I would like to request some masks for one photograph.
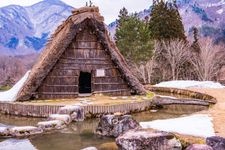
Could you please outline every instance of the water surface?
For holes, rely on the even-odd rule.
[[[100,137],[94,134],[93,134],[98,123],[99,119],[90,119],[83,122],[73,123],[66,128],[62,130],[49,133],[43,135],[39,135],[29,138],[33,146],[40,150],[79,150],[86,147],[93,146],[100,148],[102,144],[110,142],[114,142],[114,138],[106,138]],[[207,108],[204,107],[194,106],[181,106],[173,105],[171,106],[167,106],[155,112],[148,111],[131,115],[138,121],[149,121],[159,119],[166,119],[179,117],[183,115],[187,115]],[[12,116],[0,115],[0,123],[10,125],[35,125],[38,121],[42,121],[44,119],[38,118],[30,118],[18,117]],[[0,141],[4,141],[1,138]]]

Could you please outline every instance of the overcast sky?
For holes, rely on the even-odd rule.
[[[129,12],[138,12],[145,9],[149,8],[152,2],[152,0],[92,0],[93,4],[99,6],[100,8],[101,13],[105,18],[105,23],[110,23],[116,19],[118,15],[119,10],[123,7],[125,7],[127,8]],[[13,4],[24,6],[28,6],[36,3],[42,0],[1,0],[0,4],[0,8],[1,7]],[[64,2],[76,8],[78,8],[84,6],[85,6],[87,0],[61,0]]]

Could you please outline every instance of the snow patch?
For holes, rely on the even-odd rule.
[[[30,71],[28,71],[13,87],[9,90],[4,92],[0,92],[0,101],[7,101],[12,102],[16,100],[16,97],[18,93],[23,86],[27,79],[28,79]]]
[[[169,96],[159,95],[155,95],[158,96],[162,98],[166,98],[177,99],[177,97]]]
[[[162,82],[158,84],[157,84],[153,86],[160,87],[164,87],[179,88],[224,88],[225,86],[224,86],[219,83],[211,81],[197,81],[181,80],[173,80],[175,81],[170,81]]]
[[[219,14],[222,14],[224,11],[222,7],[221,9],[217,10],[218,15]]]
[[[201,137],[206,137],[215,136],[214,128],[213,127],[212,118],[207,115],[203,114],[198,114],[194,115],[183,117],[172,119],[158,120],[147,122],[140,122],[140,125],[144,128],[150,128],[163,131],[180,133],[181,134],[196,136]]]
[[[0,132],[3,132],[7,130],[9,128],[5,127],[0,127]]]

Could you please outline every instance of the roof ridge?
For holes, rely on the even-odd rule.
[[[86,6],[84,7],[82,7],[78,9],[73,10],[72,13],[72,14],[76,15],[81,14],[87,12],[91,12],[91,13],[95,12],[99,13],[99,7],[95,6],[90,7]]]

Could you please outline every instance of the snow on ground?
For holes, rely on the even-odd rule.
[[[162,82],[158,84],[157,84],[153,86],[160,87],[164,87],[179,88],[224,88],[225,86],[224,86],[219,83],[211,81],[197,81],[181,80],[173,80],[175,81],[170,81]]]
[[[9,90],[4,92],[0,92],[0,101],[9,101],[11,102],[16,100],[16,97],[18,93],[24,84],[27,79],[29,75],[30,71],[28,71],[13,87]]]
[[[7,140],[6,140],[2,142],[0,142],[0,149],[3,150],[37,150],[28,139],[21,139],[23,140],[15,139],[9,139]]]
[[[0,133],[5,131],[9,128],[5,127],[1,127],[0,125]]]
[[[196,136],[201,137],[206,137],[215,136],[214,128],[213,127],[212,118],[207,115],[201,114],[198,114],[194,115],[171,119],[160,120],[156,120],[148,122],[140,122],[140,125],[144,128],[150,128],[163,131],[180,133],[181,134]]]

